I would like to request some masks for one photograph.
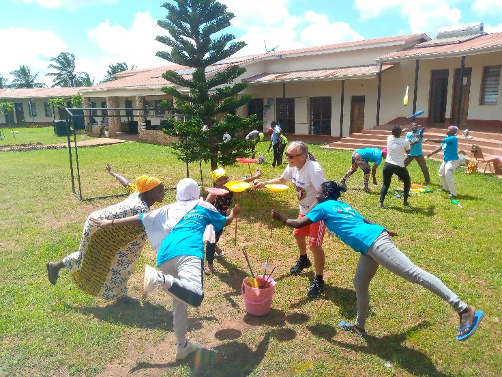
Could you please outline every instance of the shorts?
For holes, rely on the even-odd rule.
[[[309,246],[322,246],[323,238],[325,233],[326,227],[323,221],[318,221],[320,222],[310,224],[310,225],[300,228],[295,228],[293,234],[296,236],[309,236]],[[298,219],[302,219],[305,215],[299,213]]]

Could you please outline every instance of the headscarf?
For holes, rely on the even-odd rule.
[[[156,187],[161,184],[161,181],[157,178],[146,175],[142,175],[136,179],[136,186],[137,190],[139,193],[143,193],[148,191]]]
[[[386,147],[382,149],[382,153],[385,154],[387,154],[388,150],[388,148]]]
[[[176,196],[177,202],[165,206],[142,216],[142,222],[145,228],[148,237],[154,251],[158,252],[163,240],[168,236],[178,222],[191,210],[197,205],[201,206],[209,210],[216,211],[214,206],[200,198],[200,190],[195,180],[189,178],[185,178],[178,182]]]
[[[450,125],[448,128],[448,130],[452,132],[453,135],[456,135],[458,131],[458,127],[454,125]]]
[[[211,176],[213,180],[213,182],[215,182],[220,178],[227,175],[226,171],[222,168],[218,168],[210,173]]]

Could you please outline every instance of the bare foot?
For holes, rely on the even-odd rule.
[[[213,264],[209,264],[207,265],[206,265],[204,269],[204,273],[207,275],[210,275],[214,273],[214,271]]]
[[[403,206],[409,206],[410,205],[408,201],[403,201]]]
[[[461,336],[469,332],[471,327],[467,327],[472,324],[474,319],[475,311],[474,307],[470,306],[467,307],[467,308],[462,311],[459,315],[460,319],[459,330],[457,336]]]
[[[224,255],[224,251],[217,245],[216,246],[215,251],[217,255],[221,256]]]
[[[378,208],[383,208],[384,206],[382,202],[379,202],[378,204]]]
[[[367,334],[364,328],[359,327],[354,324],[350,324],[346,322],[343,321],[339,323],[338,326],[344,330],[349,331],[360,337],[363,337],[367,335]]]

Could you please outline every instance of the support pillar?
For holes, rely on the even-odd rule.
[[[121,125],[120,110],[108,110],[108,120],[109,134],[112,138],[117,132],[121,132]],[[119,96],[111,96],[106,98],[107,108],[119,108]]]

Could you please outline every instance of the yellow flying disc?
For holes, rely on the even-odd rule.
[[[250,188],[250,184],[248,182],[240,181],[233,181],[226,183],[226,185],[225,185],[230,191],[235,192],[242,192],[249,188]]]
[[[264,186],[272,192],[282,192],[289,188],[289,186],[281,184],[267,184]]]

